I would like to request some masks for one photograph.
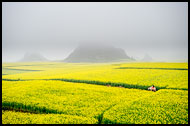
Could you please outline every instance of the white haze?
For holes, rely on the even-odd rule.
[[[38,52],[48,59],[53,60],[62,60],[65,58],[82,42],[97,43],[95,42],[103,43],[107,43],[124,49],[127,55],[134,57],[141,60],[145,54],[147,54],[157,61],[188,61],[188,2],[173,2],[169,3],[165,2],[161,3],[157,2],[152,3],[146,2],[142,3],[132,2],[112,2],[108,3],[88,2],[73,3],[67,2],[41,2],[43,3],[37,2],[2,2],[2,58],[3,62],[14,62],[19,60],[28,52]]]

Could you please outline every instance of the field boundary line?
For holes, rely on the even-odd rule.
[[[79,83],[92,84],[99,85],[110,86],[108,85],[115,87],[120,87],[132,89],[136,89],[147,90],[149,89],[147,88],[151,86],[136,85],[124,83],[118,82],[105,82],[99,81],[89,80],[85,80],[69,79],[65,79],[61,78],[63,79],[43,79],[46,80],[52,80],[63,81],[68,82]],[[161,89],[166,89],[181,90],[187,90],[189,89],[183,88],[168,88],[165,86],[166,87],[162,87],[156,86],[157,90],[157,91]]]
[[[93,80],[86,80],[70,79],[61,78],[55,79],[19,79],[21,78],[15,79],[10,79],[2,78],[2,81],[28,81],[39,80],[43,80],[50,81],[48,80],[63,81],[67,82],[80,83],[89,84],[98,85],[111,86],[116,87],[120,87],[132,89],[135,89],[148,90],[148,87],[150,86],[137,85],[124,83],[118,82],[105,82]],[[165,89],[180,90],[189,90],[185,88],[168,88],[165,86],[166,87],[162,87],[156,86],[157,91],[161,89]]]

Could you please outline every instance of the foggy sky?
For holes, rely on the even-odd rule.
[[[151,3],[145,2],[141,3],[133,2],[113,2],[108,3],[88,2],[73,3],[67,2],[45,2],[47,3],[33,2],[2,2],[2,58],[3,62],[12,62],[20,60],[26,52],[38,52],[48,59],[53,60],[62,60],[68,56],[81,42],[97,43],[95,42],[104,43],[110,43],[110,44],[124,49],[127,55],[141,59],[146,54],[150,55],[153,59],[160,61],[179,60],[188,60],[188,2],[171,2],[169,3],[165,2],[161,3],[157,2]]]

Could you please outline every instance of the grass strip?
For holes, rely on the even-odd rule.
[[[142,85],[138,84],[134,85],[136,84],[131,84],[116,82],[106,82],[91,80],[85,80],[69,79],[60,78],[56,79],[8,79],[4,78],[1,80],[8,81],[24,81],[39,80],[46,80],[46,81],[50,80],[63,81],[67,82],[80,83],[90,84],[101,85],[107,86],[118,87],[129,88],[136,89],[147,90],[149,86]],[[162,87],[156,86],[156,89],[157,91],[161,89],[165,89],[180,90],[187,90],[189,89],[183,88],[167,88],[166,86]]]
[[[2,102],[2,110],[11,110],[23,112],[28,112],[37,114],[42,113],[48,114],[49,113],[59,114],[63,114],[65,113],[56,110],[50,109],[45,108],[47,107],[41,107],[33,105],[26,105],[21,103],[13,102]]]

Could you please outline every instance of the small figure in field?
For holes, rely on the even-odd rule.
[[[154,91],[156,91],[156,87],[154,87],[154,85],[150,87],[149,86],[148,90],[156,92]]]
[[[125,87],[119,86],[119,88],[123,88]]]

